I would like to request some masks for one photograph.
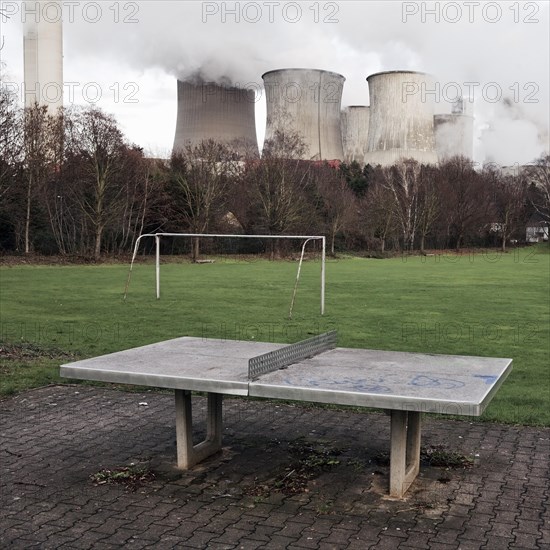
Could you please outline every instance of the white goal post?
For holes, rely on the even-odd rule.
[[[322,248],[321,253],[321,280],[320,303],[320,313],[324,316],[325,308],[325,284],[326,242],[326,236],[288,235],[255,235],[233,234],[211,234],[189,233],[153,233],[149,234],[143,234],[138,237],[135,244],[130,266],[124,294],[124,300],[127,296],[133,267],[141,240],[145,238],[153,237],[155,239],[156,251],[156,297],[160,300],[160,239],[164,237],[213,238],[278,239],[291,239],[303,241],[296,279],[289,311],[289,318],[292,318],[292,313],[299,281],[302,264],[306,246],[310,241],[321,241]]]

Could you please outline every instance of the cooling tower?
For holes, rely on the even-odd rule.
[[[386,166],[395,164],[400,158],[412,158],[421,163],[432,164],[437,163],[437,154],[435,148],[434,125],[433,117],[435,100],[433,94],[435,87],[432,77],[426,74],[412,71],[392,71],[373,74],[367,78],[370,97],[370,115],[366,162],[372,165]]]
[[[342,134],[344,157],[346,164],[355,161],[362,165],[365,165],[365,157],[367,150],[367,142],[370,112],[369,106],[349,106],[342,110],[341,115]]]
[[[473,117],[466,113],[470,112],[464,99],[460,99],[452,105],[451,114],[438,114],[434,116],[435,143],[439,161],[442,161],[456,155],[464,156],[469,159],[473,159]]]
[[[258,150],[255,123],[255,91],[232,87],[227,87],[210,82],[192,81],[178,81],[178,111],[173,151],[183,150],[186,146],[195,146],[204,140],[212,140],[223,143],[241,154],[258,156]]]
[[[306,160],[344,160],[340,119],[341,101],[343,86],[345,79],[342,75],[328,71],[312,69],[282,69],[266,72],[263,77],[266,93],[267,111],[266,141],[273,138],[277,129],[290,129],[296,131],[305,142],[306,151],[303,157]]]
[[[37,103],[41,105],[47,105],[52,115],[58,108],[63,106],[63,56],[62,33],[62,7],[61,2],[55,1],[29,1],[24,3],[24,74],[25,106],[29,107]]]

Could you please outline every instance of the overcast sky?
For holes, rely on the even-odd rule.
[[[208,79],[262,87],[262,73],[278,68],[305,67],[336,71],[346,77],[342,105],[369,105],[367,75],[384,70],[418,70],[433,74],[439,87],[436,112],[451,112],[448,100],[456,96],[457,85],[465,95],[474,92],[475,136],[475,160],[481,162],[489,160],[507,165],[528,163],[548,149],[550,40],[549,40],[549,2],[391,2],[385,1],[305,2],[223,2],[143,1],[133,2],[108,0],[99,2],[64,2],[64,79],[73,83],[74,102],[82,104],[94,98],[99,85],[102,98],[95,103],[115,115],[129,140],[145,148],[151,155],[168,156],[173,142],[176,118],[176,80],[200,71]],[[0,61],[4,64],[4,81],[23,83],[23,32],[21,2],[0,0],[0,6],[11,18],[2,17]],[[260,146],[265,131],[265,99],[260,91],[256,107],[256,122]]]

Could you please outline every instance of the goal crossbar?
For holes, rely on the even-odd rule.
[[[301,268],[307,244],[312,241],[321,241],[321,280],[320,303],[320,313],[324,316],[325,308],[325,282],[326,272],[325,268],[326,258],[326,237],[317,235],[312,236],[306,235],[255,235],[233,234],[213,234],[191,233],[168,233],[163,232],[159,233],[142,234],[138,237],[135,244],[125,288],[124,299],[126,300],[132,272],[134,264],[138,251],[141,240],[145,238],[155,238],[156,255],[155,265],[156,267],[156,298],[160,300],[160,238],[165,237],[215,238],[223,238],[288,239],[300,240],[304,241],[302,246],[295,284],[291,301],[289,314],[289,318],[291,318],[300,276]]]

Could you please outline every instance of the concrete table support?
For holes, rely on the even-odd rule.
[[[177,464],[179,469],[188,469],[215,453],[221,450],[222,442],[222,411],[223,395],[215,393],[208,393],[207,422],[207,432],[205,440],[195,445],[193,444],[192,429],[192,399],[191,392],[187,390],[175,390],[176,418]]]
[[[192,392],[185,390],[175,390],[177,455],[177,464],[179,469],[188,469],[221,450],[222,444],[222,412],[223,394],[207,393],[207,432],[205,440],[197,444],[193,444],[192,396]],[[421,416],[420,412],[397,410],[391,410],[390,493],[391,497],[402,498],[419,473],[420,462]]]
[[[390,496],[401,499],[419,473],[420,461],[421,417],[421,413],[412,411],[391,410],[391,445],[390,468]]]

